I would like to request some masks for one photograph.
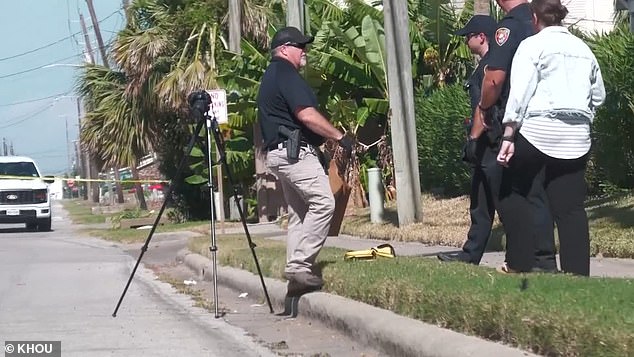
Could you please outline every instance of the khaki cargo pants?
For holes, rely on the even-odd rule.
[[[328,177],[325,173],[314,148],[310,147],[301,147],[298,160],[288,160],[285,148],[275,149],[268,152],[266,163],[273,173],[277,175],[281,183],[288,208],[289,215],[287,245],[287,264],[285,268],[285,273],[314,272],[313,267],[317,256],[326,240],[335,207],[335,201],[330,186]]]

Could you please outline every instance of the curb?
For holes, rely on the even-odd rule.
[[[425,356],[450,357],[475,356],[537,356],[537,355],[498,343],[463,334],[399,315],[392,312],[346,298],[322,292],[314,292],[300,297],[298,308],[301,313],[320,320],[327,325],[335,328],[360,341],[382,350],[390,355],[418,357]],[[262,288],[259,276],[243,270],[224,266],[217,266],[217,278],[219,283],[239,291],[248,293],[253,296],[263,296]],[[177,253],[176,260],[184,263],[206,281],[211,281],[211,259],[184,249]],[[271,303],[279,309],[283,307],[286,289],[286,284],[278,280],[264,277]]]

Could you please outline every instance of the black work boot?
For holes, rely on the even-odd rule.
[[[445,262],[455,262],[472,263],[471,258],[466,252],[462,251],[461,252],[455,253],[441,253],[437,254],[437,258],[442,261]]]
[[[295,273],[285,273],[287,280],[288,278],[287,293],[288,296],[299,296],[306,293],[320,290],[323,285],[323,281],[320,277],[308,272],[297,272]]]

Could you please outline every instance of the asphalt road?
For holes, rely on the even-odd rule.
[[[230,325],[222,319],[215,319],[205,310],[193,307],[190,297],[178,293],[168,284],[158,281],[152,272],[142,267],[138,270],[115,319],[112,314],[136,260],[121,249],[97,239],[81,236],[58,206],[53,208],[53,232],[30,232],[18,225],[0,225],[0,345],[7,341],[61,341],[63,356],[273,356],[269,350],[255,342],[243,329]]]

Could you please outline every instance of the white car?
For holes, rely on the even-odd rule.
[[[48,184],[55,180],[42,177],[36,163],[31,158],[18,156],[0,156],[0,224],[9,223],[25,223],[28,229],[37,229],[41,231],[51,231],[51,204],[49,194]]]

